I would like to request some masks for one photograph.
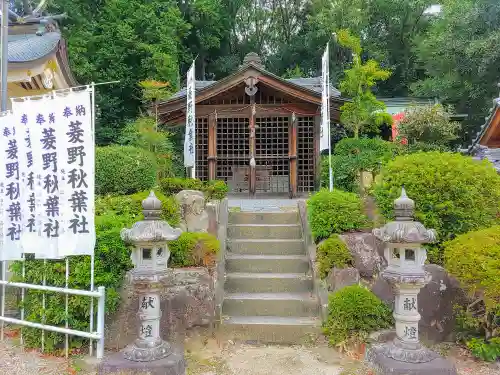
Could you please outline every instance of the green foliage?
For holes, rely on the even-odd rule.
[[[319,275],[321,279],[325,278],[333,267],[340,268],[345,268],[345,267],[353,264],[353,259],[351,254],[345,243],[340,239],[338,235],[334,235],[322,242],[317,248],[317,253],[316,257],[318,264]]]
[[[220,244],[216,237],[207,233],[203,233],[183,232],[178,239],[169,243],[169,249],[171,253],[170,258],[170,267],[180,267],[203,266],[207,266],[212,264],[215,258],[214,257],[220,249]]]
[[[119,84],[103,85],[97,91],[97,103],[99,108],[96,127],[96,139],[98,144],[108,144],[116,141],[125,123],[138,115],[142,99],[142,92],[138,82],[146,80],[156,80],[170,83],[174,91],[177,87],[181,40],[189,29],[176,3],[172,1],[154,0],[145,2],[138,0],[116,0],[89,2],[85,0],[56,0],[51,2],[50,12],[54,14],[66,13],[69,17],[63,21],[63,32],[68,44],[68,51],[72,71],[79,82],[105,82],[119,80]]]
[[[500,225],[463,234],[444,244],[444,264],[449,273],[458,279],[463,287],[471,296],[476,301],[461,314],[461,321],[462,331],[473,335],[478,334],[489,340],[492,336],[500,336]]]
[[[438,104],[432,105],[417,107],[413,107],[406,111],[404,118],[398,125],[399,138],[406,138],[410,144],[417,142],[421,142],[441,146],[449,146],[451,142],[458,138],[458,133],[461,128],[461,124],[450,119],[451,114],[450,110]]]
[[[339,234],[343,232],[360,229],[367,224],[367,219],[363,212],[363,206],[359,197],[355,194],[338,190],[330,191],[323,189],[310,197],[307,202],[309,223],[311,227],[312,234],[315,242],[329,237],[333,234]]]
[[[112,217],[120,218],[129,224],[143,219],[142,208],[142,201],[147,198],[150,192],[148,191],[144,191],[126,196],[113,196],[109,195],[105,196],[100,196],[96,198],[95,209],[96,218],[113,216]],[[180,218],[180,210],[177,202],[173,196],[166,196],[159,191],[155,191],[155,195],[162,203],[162,219],[166,221],[171,225],[174,226],[178,225]]]
[[[384,103],[377,100],[371,91],[372,87],[379,81],[387,80],[390,76],[390,71],[380,68],[379,64],[374,60],[369,60],[365,63],[362,63],[361,56],[362,51],[359,38],[355,37],[347,30],[340,30],[338,33],[338,41],[341,46],[349,49],[353,52],[353,62],[351,68],[344,71],[345,75],[343,79],[340,83],[340,89],[343,94],[352,97],[352,102],[347,102],[340,108],[341,112],[341,122],[354,133],[354,138],[358,138],[360,134],[365,131],[377,131],[380,126],[385,123],[392,124],[392,118],[389,114],[385,112],[386,107]]]
[[[344,138],[335,145],[334,155],[332,155],[332,167],[334,175],[334,187],[345,191],[358,192],[358,176],[360,171],[370,171],[375,174],[379,170],[381,165],[390,159],[401,151],[400,146],[394,143],[385,141],[378,139],[361,138],[357,139],[351,138]],[[327,187],[329,183],[328,167],[328,156],[322,158],[321,171],[321,186]]]
[[[495,84],[499,79],[498,62],[500,58],[500,2],[493,0],[458,0],[448,1],[443,5],[441,15],[432,22],[429,30],[426,34],[415,40],[415,52],[419,60],[420,65],[425,69],[425,76],[411,86],[414,93],[421,96],[438,97],[453,105],[458,113],[465,113],[469,115],[468,121],[470,125],[462,133],[462,140],[466,142],[475,136],[478,127],[484,123],[484,117],[491,105],[491,99],[498,96],[498,90]]]
[[[128,145],[138,147],[154,154],[158,168],[158,178],[173,177],[183,172],[184,168],[183,166],[182,155],[177,152],[172,139],[174,135],[158,129],[155,118],[151,117],[140,117],[134,121],[127,124],[118,140],[121,145]]]
[[[343,288],[336,292],[330,294],[328,306],[328,317],[324,327],[324,331],[332,345],[339,345],[354,336],[363,337],[374,331],[391,327],[393,322],[392,314],[389,308],[370,291],[362,286],[354,285]]]
[[[147,151],[131,146],[108,146],[96,148],[95,163],[96,174],[95,178],[96,194],[130,194],[153,187],[156,182],[157,166],[154,155]]]
[[[493,362],[500,358],[500,337],[496,337],[486,341],[482,339],[473,338],[467,341],[467,346],[475,357],[488,362]]]
[[[204,182],[197,179],[185,178],[165,178],[160,181],[161,190],[168,195],[174,195],[183,190],[196,190],[203,191],[208,199],[214,199],[219,200],[225,198],[229,190],[227,184],[221,180],[215,180]]]
[[[426,227],[435,229],[438,234],[438,240],[442,242],[450,239],[459,234],[493,225],[498,222],[498,217],[500,200],[500,177],[488,161],[476,161],[469,157],[451,153],[431,152],[425,153],[419,152],[409,155],[399,156],[386,164],[382,171],[381,177],[374,189],[376,201],[382,215],[388,218],[393,218],[393,201],[400,195],[403,184],[408,194],[416,203],[415,219],[423,223]],[[429,253],[431,262],[441,264],[442,253],[439,247],[434,247]]]
[[[227,195],[229,189],[225,181],[219,180],[213,180],[206,182],[204,185],[204,190],[209,200],[220,200],[224,199]]]
[[[117,310],[120,298],[118,290],[121,286],[125,273],[131,268],[130,253],[120,237],[120,232],[124,224],[130,224],[127,220],[110,214],[96,220],[96,233],[97,239],[95,251],[95,286],[106,286],[106,315],[109,316]],[[47,285],[65,287],[65,261],[47,261],[31,259],[25,262],[25,278],[22,277],[22,262],[14,262],[11,267],[14,280],[41,285],[45,274]],[[89,332],[90,298],[75,296],[69,296],[68,325],[73,329]],[[90,256],[71,256],[69,260],[70,273],[69,288],[89,290],[90,286]],[[46,292],[45,322],[50,325],[65,326],[65,298],[63,294]],[[25,319],[38,322],[42,321],[42,292],[38,291],[26,290],[24,299]],[[65,336],[57,333],[45,332],[45,350],[52,352],[64,347]],[[39,329],[24,328],[23,333],[25,342],[28,347],[39,348],[41,344],[41,335]],[[71,337],[70,341],[71,347],[78,348],[82,346],[85,340],[77,337]]]

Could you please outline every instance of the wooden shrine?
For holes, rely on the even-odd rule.
[[[265,70],[260,59],[254,52],[246,56],[240,69],[231,75],[218,81],[196,81],[196,177],[204,181],[215,179],[227,181],[231,193],[282,195],[293,197],[306,194],[319,189],[320,165],[321,77],[284,79]],[[168,100],[156,105],[159,121],[168,126],[177,126],[185,124],[186,90],[182,89]],[[339,108],[343,102],[338,91],[331,88],[331,122],[339,122]]]

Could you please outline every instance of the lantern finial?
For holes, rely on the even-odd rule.
[[[155,195],[154,191],[151,191],[148,197],[142,201],[143,215],[144,213],[144,220],[159,220],[161,217],[162,204],[160,200]]]
[[[395,200],[393,205],[394,209],[395,217],[396,221],[413,220],[414,213],[415,207],[415,203],[412,199],[408,197],[405,189],[403,184],[400,197]]]

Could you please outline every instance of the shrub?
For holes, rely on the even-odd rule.
[[[345,268],[345,267],[353,264],[353,259],[351,254],[345,243],[336,234],[323,242],[318,246],[316,258],[318,263],[319,271],[319,275],[321,279],[325,278],[333,267],[340,268]]]
[[[209,199],[215,199],[219,200],[226,197],[228,190],[227,184],[221,180],[212,180],[207,182],[203,182],[197,179],[185,178],[165,178],[160,181],[160,187],[163,192],[168,195],[174,195],[183,190],[196,190],[204,192],[208,200]]]
[[[379,139],[360,138],[362,139],[346,138],[338,142],[335,148],[332,158],[332,167],[334,175],[334,180],[335,188],[352,192],[356,192],[358,188],[358,175],[361,170],[370,171],[374,173],[378,172],[380,165],[390,159],[401,151],[399,145]],[[321,175],[321,182],[323,187],[329,187],[329,173],[328,156],[322,158]]]
[[[400,194],[403,183],[409,197],[415,200],[416,206],[415,218],[423,223],[426,227],[437,230],[439,241],[451,240],[455,235],[490,226],[498,222],[498,217],[500,201],[500,178],[489,162],[485,161],[476,161],[470,158],[459,154],[434,152],[413,154],[397,157],[386,165],[374,190],[376,201],[382,215],[388,218],[393,218],[393,202]],[[432,262],[442,263],[442,252],[438,246],[432,249],[429,254]]]
[[[361,200],[357,195],[339,190],[334,190],[330,192],[327,190],[322,190],[315,194],[307,201],[309,221],[313,237],[316,242],[329,237],[333,234],[339,234],[346,231],[361,229],[367,222],[367,218],[363,213],[363,208]]]
[[[473,338],[467,342],[467,346],[470,350],[473,355],[478,358],[484,361],[493,362],[500,358],[500,337],[495,337],[487,341],[483,340],[484,339]]]
[[[152,188],[156,182],[157,167],[154,155],[147,151],[131,146],[107,146],[96,148],[95,163],[96,174],[95,182],[97,194],[131,194],[140,191]]]
[[[351,285],[329,295],[328,317],[324,327],[325,333],[328,337],[330,344],[337,345],[342,343],[354,337],[366,337],[369,333],[392,326],[393,320],[390,309],[370,291],[364,287],[357,285]]]
[[[225,181],[219,180],[211,180],[206,183],[204,187],[204,190],[209,200],[220,200],[224,199],[227,195],[229,189]]]
[[[489,228],[463,234],[444,244],[444,264],[449,273],[458,279],[465,290],[473,297],[474,303],[470,305],[462,316],[462,327],[466,329],[471,336],[477,335],[487,339],[500,334],[500,225]]]
[[[130,253],[120,237],[120,232],[124,225],[130,225],[128,216],[119,217],[109,214],[96,219],[96,235],[97,239],[95,251],[95,286],[106,286],[106,315],[109,316],[117,310],[120,298],[118,290],[121,286],[126,272],[131,268]],[[65,262],[48,260],[45,265],[43,260],[28,259],[25,263],[25,278],[22,277],[22,262],[14,262],[11,266],[14,280],[41,285],[45,273],[47,285],[65,287]],[[89,331],[89,311],[90,301],[89,297],[69,296],[68,319],[71,328],[83,331]],[[69,288],[89,290],[90,286],[90,256],[71,256],[69,260],[70,273]],[[58,326],[65,326],[65,298],[63,294],[46,292],[46,301],[45,320],[47,324]],[[42,322],[42,291],[26,290],[24,300],[25,320]],[[65,335],[46,331],[45,336],[45,349],[50,352],[55,351],[64,347]],[[39,329],[24,328],[23,333],[26,346],[37,348],[41,347],[41,334]],[[70,339],[71,348],[80,348],[86,340],[75,336]]]
[[[202,266],[211,266],[215,260],[215,256],[218,252],[220,248],[220,244],[216,237],[210,234],[206,233],[183,232],[177,240],[172,241],[168,244],[170,252],[170,267],[177,267]]]
[[[126,196],[113,196],[109,195],[105,196],[96,197],[95,212],[96,216],[108,215],[111,214],[123,217],[131,217],[135,221],[142,220],[142,201],[149,195],[150,191],[145,191]],[[155,191],[155,194],[162,203],[162,219],[167,221],[170,225],[174,226],[178,225],[180,218],[180,209],[177,202],[173,196],[166,196],[160,192]]]

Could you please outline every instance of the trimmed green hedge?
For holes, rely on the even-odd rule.
[[[307,202],[308,212],[308,218],[313,238],[315,242],[328,238],[333,234],[339,234],[347,231],[358,230],[364,227],[369,222],[363,211],[363,205],[361,200],[356,194],[337,190],[330,192],[327,190],[321,190],[309,198]]]
[[[393,319],[392,314],[389,308],[369,290],[362,286],[356,285],[352,285],[330,294],[328,306],[328,317],[324,327],[324,331],[331,345],[338,345],[344,343],[348,340],[353,339],[364,340],[371,332],[392,327],[393,323]]]
[[[400,195],[403,184],[408,195],[416,204],[415,218],[420,221],[428,228],[436,229],[438,236],[438,240],[442,242],[453,238],[459,234],[493,225],[499,223],[500,203],[500,177],[490,163],[486,161],[476,161],[469,157],[454,153],[442,152],[421,152],[413,154],[400,156],[389,162],[383,169],[381,177],[375,186],[374,193],[376,201],[382,215],[389,219],[393,219],[393,201]],[[433,246],[428,254],[432,263],[442,263],[442,251],[439,246]]]
[[[208,233],[183,232],[178,239],[169,243],[169,249],[171,253],[169,267],[210,266],[215,260],[215,255],[220,251],[220,244],[216,237]]]
[[[463,234],[444,244],[444,265],[448,272],[458,279],[462,286],[475,302],[479,297],[483,304],[478,304],[460,312],[458,328],[463,339],[474,355],[484,360],[493,361],[500,357],[500,225],[489,228]]]
[[[380,168],[380,164],[389,160],[395,155],[399,154],[401,150],[399,145],[376,138],[362,138],[358,139],[350,138],[344,138],[336,144],[332,158],[332,168],[334,176],[334,188],[351,192],[357,192],[359,183],[358,179],[358,175],[361,170],[377,172]],[[329,169],[328,156],[324,156],[321,162],[321,183],[322,187],[329,187]]]
[[[318,246],[317,249],[316,259],[318,263],[318,269],[320,278],[322,279],[326,278],[333,267],[340,268],[344,268],[353,264],[353,258],[346,244],[340,239],[338,235],[333,235]]]
[[[130,146],[114,146],[100,147],[96,148],[95,161],[95,172],[96,170],[95,183],[96,193],[101,195],[106,194],[131,194],[151,188],[156,184],[157,168],[155,155],[142,149]]]

